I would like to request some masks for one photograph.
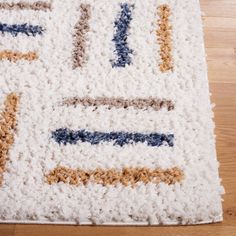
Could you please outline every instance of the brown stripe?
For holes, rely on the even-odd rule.
[[[51,3],[47,2],[39,1],[32,3],[30,3],[22,1],[23,2],[12,3],[14,2],[10,3],[4,2],[0,3],[0,9],[9,10],[31,10],[40,11],[40,10],[44,11],[51,10]]]
[[[127,100],[129,99],[100,97],[96,99],[93,99],[88,97],[82,98],[75,97],[64,100],[61,105],[65,105],[69,106],[72,105],[74,106],[79,105],[77,104],[82,105],[86,107],[91,106],[96,106],[94,107],[101,106],[108,106],[109,109],[113,107],[118,108],[124,108],[133,107],[137,109],[146,109],[150,107],[157,111],[163,108],[167,108],[168,112],[169,111],[174,109],[174,103],[170,100],[150,98],[146,99],[140,99],[142,98]]]
[[[86,35],[89,31],[90,27],[89,26],[89,20],[91,17],[91,6],[88,4],[81,4],[80,7],[80,11],[81,15],[79,20],[75,26],[74,43],[73,62],[73,69],[77,68],[78,67],[82,67],[84,63],[85,64],[87,60],[86,55],[86,39],[87,41]]]
[[[125,186],[131,185],[132,186],[139,182],[142,182],[146,184],[150,182],[157,184],[163,182],[169,185],[174,184],[181,181],[184,177],[183,171],[176,167],[164,170],[159,168],[152,170],[148,168],[124,168],[120,172],[115,169],[100,169],[90,170],[72,169],[65,167],[61,167],[59,166],[46,175],[46,180],[48,184],[53,184],[61,182],[72,185],[85,185],[89,182],[100,184],[105,185],[103,186],[110,185],[117,185],[119,182]]]
[[[38,59],[38,55],[34,52],[30,52],[26,53],[16,52],[8,50],[3,50],[5,51],[0,51],[0,60],[8,60],[12,62],[15,62],[19,60],[26,60],[31,61],[36,60]]]
[[[172,47],[172,28],[170,25],[169,19],[171,14],[171,10],[169,6],[165,4],[158,7],[158,14],[160,19],[158,21],[158,25],[159,27],[157,31],[158,41],[160,45],[160,56],[162,61],[159,65],[161,72],[172,71],[173,69]]]
[[[8,156],[8,155],[10,148],[14,141],[14,134],[16,127],[17,123],[16,119],[16,115],[18,108],[19,100],[19,96],[14,93],[12,93],[7,96],[5,101],[4,103],[5,109],[0,115],[0,186],[2,185],[3,179],[3,174],[6,169],[6,163]]]

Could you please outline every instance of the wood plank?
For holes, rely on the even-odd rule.
[[[205,29],[207,30],[209,29],[217,31],[230,31],[235,32],[236,30],[236,15],[235,18],[217,17],[212,17],[204,16],[203,19],[203,24]]]
[[[225,125],[223,126],[227,127],[227,125],[235,125],[236,113],[236,108],[235,110],[236,104],[236,83],[221,83],[223,82],[218,83],[210,82],[210,90],[212,94],[211,99],[212,103],[216,104],[215,109],[214,107],[215,116],[215,120],[218,128],[221,125]]]
[[[224,48],[227,47],[235,48],[236,46],[236,31],[228,31],[224,30],[220,31],[212,30],[206,30],[205,33],[205,43],[206,47]]]
[[[172,236],[187,236],[192,235],[197,236],[201,236],[205,235],[210,236],[235,236],[235,230],[234,226],[222,226],[222,224],[217,224],[213,225],[192,226],[166,227],[105,227],[83,226],[34,226],[16,225],[15,236],[49,236],[53,235],[60,236],[68,236],[66,235],[75,236],[103,236],[107,235],[118,236],[129,236],[133,235],[138,236],[161,236],[165,235]]]
[[[216,133],[217,137],[217,145],[220,147],[228,148],[233,146],[236,142],[236,135],[235,137],[236,131],[236,125],[217,125]],[[236,152],[236,149],[235,150]]]
[[[225,63],[220,63],[220,59],[218,62],[208,62],[208,75],[211,82],[216,82],[236,84],[235,77],[236,71],[236,67],[233,66],[233,65]],[[230,62],[228,63],[232,63],[234,62]]]
[[[13,224],[8,224],[10,225],[4,224],[1,225],[0,223],[0,236],[14,236],[15,225]]]
[[[230,70],[225,70],[220,69],[215,66],[208,65],[208,74],[210,79],[211,77],[211,81],[215,82],[230,83],[235,83],[235,71],[234,69]]]
[[[210,47],[206,48],[207,57],[207,61],[210,62],[218,63],[220,61],[221,63],[225,63],[234,64],[236,60],[236,52],[235,48],[217,48]]]
[[[236,173],[235,169],[236,165],[235,152],[236,154],[236,135],[235,137],[236,129],[236,84],[210,83],[210,89],[213,95],[211,100],[216,103],[215,114],[216,127],[217,143],[217,149],[218,159],[220,163],[220,175],[223,180],[223,185],[225,189],[226,193],[224,196],[224,201],[223,205],[224,213],[224,226],[236,226],[236,183],[235,181],[236,177]],[[228,57],[230,55],[228,50]],[[235,230],[236,233],[236,227]]]
[[[210,82],[235,83],[236,83],[235,75],[236,73],[236,52],[234,48],[206,48],[207,59],[208,69],[209,78]]]
[[[235,17],[236,15],[236,1],[234,0],[200,0],[201,6],[202,11],[206,14],[205,15],[213,17]]]

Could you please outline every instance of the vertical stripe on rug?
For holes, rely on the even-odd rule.
[[[158,23],[158,28],[156,34],[157,34],[158,42],[160,46],[160,50],[159,50],[161,61],[159,64],[159,68],[161,72],[173,71],[173,66],[172,47],[172,27],[170,24],[170,19],[171,11],[170,7],[166,4],[165,4],[158,7],[158,14],[159,18]]]
[[[11,147],[14,142],[14,135],[16,128],[17,122],[16,118],[19,102],[19,96],[15,93],[11,93],[9,94],[8,94],[4,103],[5,108],[4,109],[0,115],[0,186],[2,185],[3,179],[3,175],[6,170],[6,164],[8,157],[9,151]]]
[[[128,36],[128,32],[132,18],[132,10],[134,9],[134,5],[126,4],[128,3],[124,3],[120,5],[121,11],[118,15],[117,19],[115,21],[114,25],[115,29],[115,33],[113,38],[112,40],[115,44],[115,48],[116,58],[115,60],[111,60],[112,64],[112,67],[124,67],[131,64],[131,58],[130,54],[132,54],[133,50],[128,47],[128,43],[127,40]]]
[[[86,42],[87,40],[86,35],[89,31],[90,29],[89,25],[89,21],[91,17],[91,6],[88,4],[81,4],[80,7],[80,13],[81,13],[79,21],[76,24],[74,28],[75,29],[74,38],[74,42],[73,61],[73,69],[75,69],[79,67],[81,67],[85,64],[87,60],[86,55]]]

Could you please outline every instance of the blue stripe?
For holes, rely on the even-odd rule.
[[[130,23],[132,19],[132,10],[134,7],[134,5],[130,5],[130,4],[125,3],[120,5],[121,9],[121,13],[120,11],[119,17],[115,22],[115,29],[116,31],[113,39],[112,40],[115,44],[115,51],[117,55],[117,56],[116,60],[112,61],[112,67],[124,67],[131,64],[131,58],[130,54],[132,54],[133,50],[128,47],[127,39],[128,37],[128,31]]]
[[[15,24],[11,25],[0,23],[0,31],[3,33],[9,33],[14,37],[18,35],[19,33],[24,34],[28,36],[36,36],[37,34],[41,35],[43,33],[44,29],[40,26],[36,25],[22,24]]]
[[[127,144],[140,143],[145,143],[149,146],[154,146],[158,147],[163,145],[172,147],[174,144],[174,134],[168,134],[170,135],[155,133],[147,134],[137,133],[115,132],[106,133],[102,132],[91,132],[84,130],[74,131],[66,128],[62,128],[52,132],[52,138],[59,144],[65,144],[63,145],[72,144],[76,144],[78,141],[83,142],[87,142],[93,145],[96,145],[100,143],[107,142],[114,142],[114,145],[122,146]]]

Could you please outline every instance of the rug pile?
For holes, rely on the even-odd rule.
[[[223,192],[218,173],[218,163],[216,157],[213,116],[209,93],[201,19],[201,14],[198,0],[149,0],[145,1],[131,0],[47,0],[43,1],[27,0],[0,0],[0,182],[0,222],[71,224],[122,224],[150,225],[198,224],[222,221],[221,196]]]

